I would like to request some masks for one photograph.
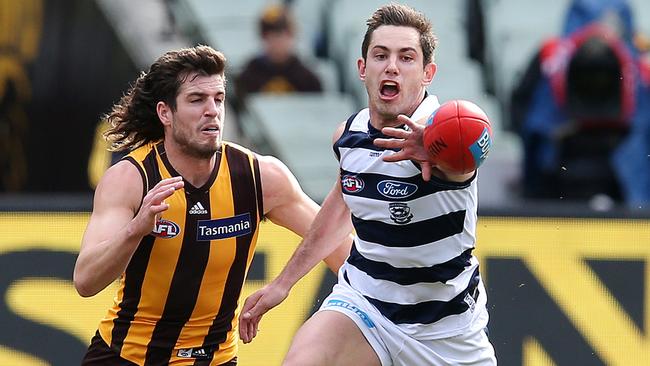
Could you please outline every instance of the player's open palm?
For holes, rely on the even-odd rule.
[[[165,211],[169,208],[169,204],[164,201],[169,198],[175,191],[183,187],[184,183],[181,176],[163,179],[147,193],[143,199],[142,204],[137,214],[133,220],[134,227],[137,232],[143,236],[147,235],[154,229],[156,221],[161,213]]]
[[[374,140],[374,144],[379,147],[390,149],[398,149],[399,151],[393,154],[384,157],[384,161],[391,162],[395,162],[405,160],[413,160],[420,164],[423,178],[428,181],[431,175],[431,164],[426,150],[423,143],[423,136],[424,126],[411,120],[408,116],[400,115],[397,119],[406,125],[408,129],[403,129],[387,127],[383,128],[381,132],[392,138],[379,138]]]
[[[269,284],[251,295],[247,298],[242,309],[239,321],[239,329],[240,337],[244,343],[250,343],[257,334],[259,323],[263,315],[271,309],[280,304],[288,295],[288,291],[272,284]]]

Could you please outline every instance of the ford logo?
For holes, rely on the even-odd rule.
[[[417,190],[418,186],[414,184],[396,181],[390,180],[385,180],[378,183],[377,188],[380,194],[388,198],[406,198],[414,194]]]

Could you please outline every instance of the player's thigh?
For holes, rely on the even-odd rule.
[[[350,366],[366,365],[371,366],[380,366],[380,360],[354,321],[342,313],[334,311],[320,311],[314,315],[299,329],[294,338],[283,364],[285,366],[315,366],[319,365]]]

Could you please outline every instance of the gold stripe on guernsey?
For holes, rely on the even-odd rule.
[[[205,273],[203,277],[197,301],[191,317],[194,322],[193,326],[184,327],[179,337],[177,344],[190,345],[185,348],[200,347],[214,319],[214,315],[219,311],[223,297],[225,284],[229,270],[234,260],[236,251],[236,237],[208,242],[197,242],[198,245],[212,245]],[[217,180],[210,190],[210,209],[212,218],[227,218],[235,215],[230,173],[230,163],[224,154],[222,154]],[[227,362],[236,355],[236,343],[231,342],[227,339],[219,348],[211,364],[219,364]],[[171,358],[171,362],[183,360],[174,353]]]
[[[177,262],[183,243],[186,214],[188,210],[184,189],[181,189],[165,200],[171,207],[161,214],[161,219],[168,220],[178,224],[181,230],[174,238],[155,239],[142,286],[143,293],[138,304],[138,309],[133,322],[129,329],[122,348],[121,357],[134,362],[138,362],[144,359],[147,351],[146,347],[133,347],[128,344],[133,343],[137,345],[147,345],[152,338],[153,331],[165,307],[171,282],[175,272]],[[172,177],[161,160],[160,155],[156,154],[161,180]]]
[[[254,156],[250,150],[224,142],[216,178],[205,193],[187,186],[167,199],[171,209],[163,213],[162,219],[174,222],[181,229],[173,238],[145,237],[127,269],[134,277],[121,284],[114,304],[100,324],[99,331],[104,340],[118,351],[122,357],[139,365],[161,359],[147,351],[169,347],[168,363],[178,365],[192,365],[197,359],[178,357],[180,349],[201,349],[204,345],[218,348],[210,365],[225,363],[236,356],[238,338],[236,333],[238,308],[234,318],[230,318],[235,305],[230,296],[237,296],[244,275],[251,263],[259,230],[260,219],[251,187],[255,187]],[[215,220],[228,219],[248,212],[252,233],[247,236],[227,238],[209,241],[198,241],[196,220],[205,219]],[[150,154],[156,147],[151,144],[137,149],[129,154],[129,159],[144,172],[144,180],[155,186],[157,180],[172,176],[165,165],[170,162],[156,153],[154,160]],[[178,281],[190,273],[176,265],[182,256],[186,263],[193,262],[188,253],[194,253],[198,262],[206,261],[205,271],[188,282],[187,286],[197,288],[195,304],[185,297],[179,298],[169,293],[174,288],[182,293],[186,283]],[[192,213],[190,205],[198,198],[210,213]],[[187,309],[187,315],[180,314],[173,309],[183,310]],[[158,146],[158,152],[162,154],[162,146]],[[215,323],[215,314],[221,315]],[[178,329],[177,339],[173,329]],[[214,333],[207,336],[212,327]]]
[[[106,343],[110,345],[112,341],[112,333],[113,319],[117,318],[117,312],[119,309],[119,304],[123,298],[124,295],[123,278],[124,275],[121,275],[117,281],[119,282],[119,286],[116,295],[113,300],[113,304],[111,308],[109,308],[108,313],[105,318],[101,322],[99,327],[99,331]]]

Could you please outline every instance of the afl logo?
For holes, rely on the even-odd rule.
[[[169,220],[159,219],[156,223],[155,227],[151,233],[153,236],[161,238],[168,239],[176,237],[180,233],[180,229],[179,225]]]
[[[388,198],[406,198],[414,194],[417,190],[418,186],[414,184],[396,181],[389,180],[385,180],[378,183],[377,188],[380,194]]]
[[[364,181],[360,178],[356,176],[352,175],[344,175],[341,180],[341,184],[344,191],[348,193],[356,193],[361,191],[364,187]]]

